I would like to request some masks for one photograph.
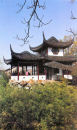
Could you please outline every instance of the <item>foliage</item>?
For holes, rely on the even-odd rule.
[[[73,45],[69,49],[65,49],[65,55],[72,55],[72,56],[77,56],[77,37],[74,38],[74,42],[73,42]],[[77,77],[77,63],[73,64],[73,66],[72,66],[72,74],[73,76]],[[71,40],[71,35],[70,36],[66,36],[64,37],[64,41],[67,41],[68,39]],[[77,84],[77,81],[76,81],[76,84]],[[76,79],[77,80],[77,79]]]
[[[77,104],[77,89],[71,86],[68,86],[64,83],[46,83],[44,86],[40,84],[36,85],[33,85],[32,89],[31,90],[27,90],[24,88],[18,89],[20,88],[14,87],[9,87],[11,86],[4,87],[0,87],[0,129],[7,130],[26,130],[24,129],[33,130],[71,130],[74,124],[75,116],[77,113],[77,108],[76,110]]]
[[[70,55],[77,55],[77,41],[74,41],[74,43],[70,49],[69,52]]]
[[[65,49],[64,51],[64,55],[76,55],[77,57],[77,35],[75,38],[74,36],[74,41],[72,45],[73,46],[69,46],[71,47]],[[73,36],[71,35],[67,36],[64,36],[63,40],[61,41],[68,42],[66,41],[71,41],[73,38]]]
[[[72,71],[72,75],[77,77],[77,63],[73,66]]]
[[[76,55],[77,57],[77,37],[75,37],[74,40],[73,45],[70,47],[65,49],[64,54],[67,55]],[[73,39],[71,35],[67,36],[64,36],[63,42],[64,41],[66,41],[64,42],[69,41]]]
[[[5,87],[7,84],[9,80],[9,78],[5,72],[3,71],[1,72],[0,73],[0,86],[1,86]]]

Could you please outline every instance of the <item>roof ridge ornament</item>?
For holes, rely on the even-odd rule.
[[[29,49],[31,50],[32,47],[31,47],[29,43]]]
[[[5,59],[3,55],[3,60],[5,63]]]
[[[74,38],[73,36],[72,42],[74,42]]]
[[[3,55],[3,60],[6,65],[7,63],[7,65],[11,63],[11,59],[8,59],[8,60],[4,58],[4,57]]]
[[[43,42],[46,40],[44,32],[43,33]]]
[[[11,54],[14,53],[12,47],[10,43],[10,48]]]

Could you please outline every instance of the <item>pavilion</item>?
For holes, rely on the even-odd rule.
[[[34,52],[36,52],[36,54],[33,54],[27,51],[21,52],[23,53],[18,53],[14,52],[11,46],[10,47],[11,55],[11,59],[7,60],[4,57],[4,61],[8,66],[10,63],[11,67],[11,80],[22,81],[28,81],[32,79],[33,80],[56,80],[59,78],[57,77],[63,76],[63,77],[68,79],[72,79],[71,71],[73,63],[77,61],[77,57],[75,56],[64,56],[64,49],[68,48],[73,44],[73,40],[67,42],[63,42],[58,40],[54,37],[52,37],[47,40],[46,41],[45,37],[43,33],[43,43],[40,45],[36,47],[31,47],[30,45],[30,50]],[[12,72],[12,68],[15,67],[16,67],[16,71],[14,72]]]

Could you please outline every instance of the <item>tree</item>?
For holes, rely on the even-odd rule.
[[[19,8],[20,9],[16,12],[19,13],[24,9],[25,6],[26,8],[27,9],[31,11],[31,15],[30,13],[28,21],[25,17],[24,20],[21,22],[26,25],[27,25],[27,27],[25,31],[25,35],[26,34],[24,38],[20,38],[17,34],[17,39],[20,40],[21,40],[25,43],[24,44],[28,42],[28,40],[30,37],[30,31],[32,19],[35,21],[36,21],[36,23],[35,27],[41,28],[39,27],[44,26],[50,23],[52,20],[47,21],[49,22],[44,22],[43,19],[44,15],[40,17],[39,14],[39,10],[42,10],[40,9],[44,10],[46,8],[45,1],[46,0],[41,1],[43,0],[33,0],[27,1],[29,0],[23,0],[22,6],[21,4],[18,4]],[[71,10],[71,19],[74,19],[72,20],[77,19],[73,14]],[[72,3],[76,1],[74,0],[70,0],[71,3],[72,1]],[[70,33],[70,31],[74,34],[70,29],[69,31]],[[29,6],[28,4],[29,2]],[[76,33],[75,35],[77,35]]]
[[[69,48],[69,52],[68,50],[66,50],[65,55],[67,54],[68,56],[68,54],[74,56],[72,55],[77,56],[77,38],[75,38],[75,39],[72,46]]]
[[[20,40],[21,40],[25,43],[24,44],[28,42],[28,40],[30,37],[30,31],[32,19],[35,21],[36,21],[36,25],[34,25],[34,26],[39,28],[48,24],[53,20],[49,20],[48,22],[44,22],[43,19],[44,16],[41,16],[40,18],[38,11],[42,9],[43,11],[45,9],[46,5],[45,6],[45,0],[43,0],[44,2],[43,2],[40,0],[30,0],[30,4],[28,5],[29,0],[28,2],[28,0],[24,0],[24,1],[22,5],[18,4],[19,8],[20,9],[16,12],[19,13],[22,11],[25,6],[26,6],[26,9],[31,11],[31,14],[29,16],[28,21],[25,17],[24,20],[21,22],[27,26],[25,30],[25,34],[26,34],[24,38],[20,38],[17,34],[17,39]]]

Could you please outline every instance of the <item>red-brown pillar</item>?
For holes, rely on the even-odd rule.
[[[11,66],[11,77],[12,75],[12,64]]]
[[[23,74],[23,65],[22,67],[22,76]]]
[[[48,47],[47,49],[47,56],[48,54]]]
[[[33,64],[32,66],[32,76],[33,74]]]
[[[37,67],[38,79],[39,81],[39,65],[37,65]]]
[[[34,76],[35,74],[35,64],[34,66]]]
[[[26,73],[27,71],[27,64],[26,66]],[[27,77],[27,72],[26,75]]]
[[[18,81],[19,79],[19,63],[18,65]]]
[[[46,68],[44,68],[44,72],[46,76],[46,80],[47,78],[47,72]]]
[[[27,71],[27,64],[26,66],[26,73]]]
[[[62,69],[62,76],[64,79],[64,71]]]

